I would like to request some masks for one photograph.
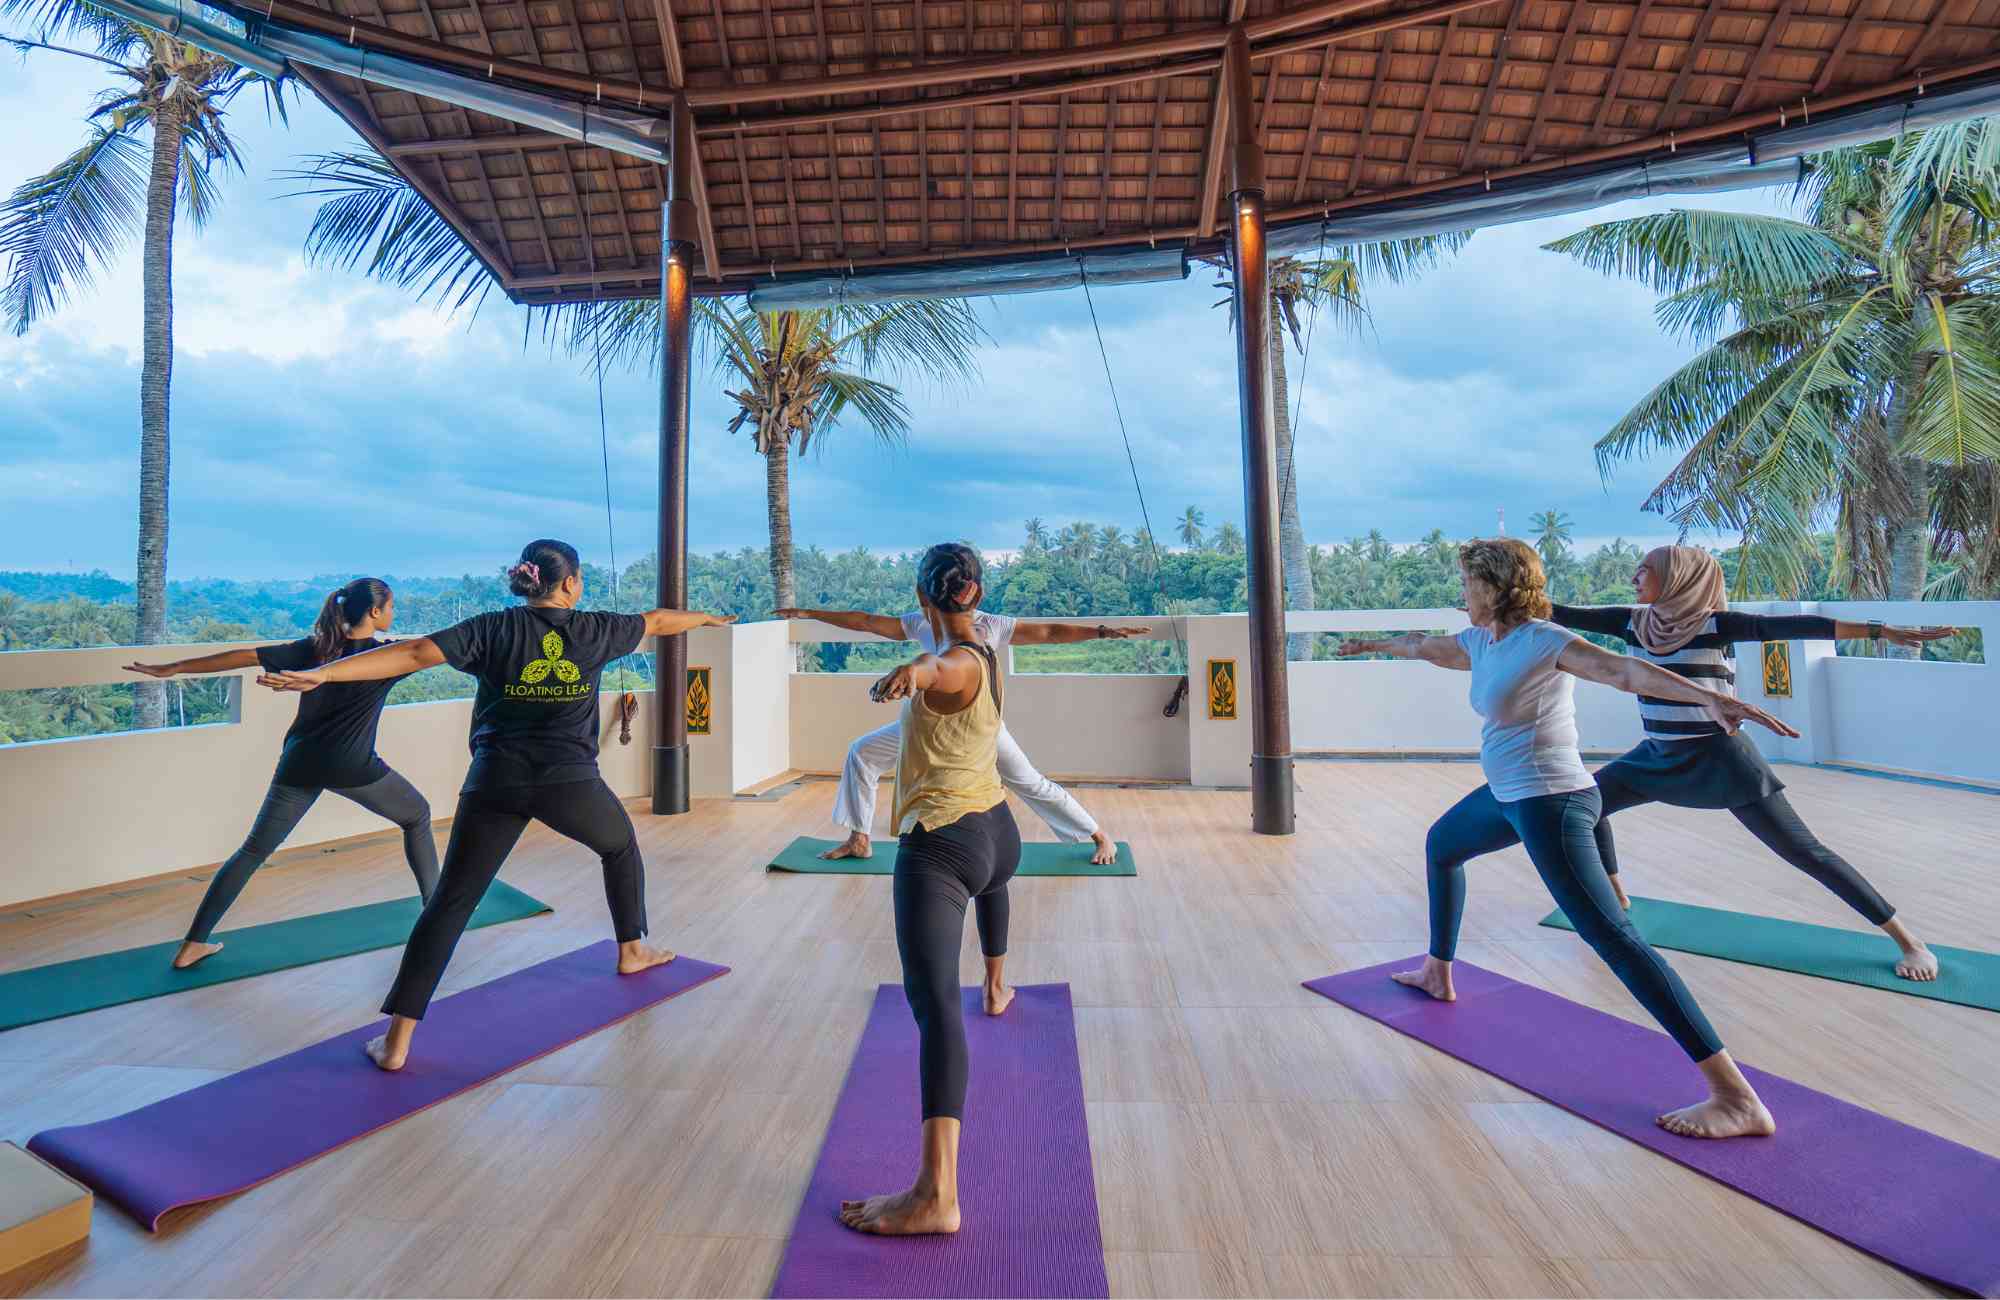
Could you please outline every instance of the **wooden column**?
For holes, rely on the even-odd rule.
[[[1223,74],[1229,106],[1231,184],[1229,226],[1238,357],[1248,574],[1250,716],[1252,727],[1251,785],[1253,830],[1260,834],[1289,835],[1295,831],[1293,758],[1291,749],[1283,583],[1280,555],[1276,436],[1271,400],[1270,346],[1271,304],[1267,259],[1263,157],[1252,112],[1248,41],[1240,25],[1232,32],[1225,50]]]
[[[697,249],[697,225],[691,178],[692,151],[695,146],[691,116],[684,101],[676,101],[668,194],[662,217],[661,357],[657,603],[662,608],[685,609],[688,601],[687,568],[690,369],[691,365],[691,276]],[[690,812],[689,760],[685,708],[687,657],[686,634],[655,640],[655,698],[658,711],[654,749],[652,813],[660,815]]]

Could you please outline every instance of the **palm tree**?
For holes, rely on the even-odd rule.
[[[1546,567],[1552,571],[1560,559],[1567,555],[1572,533],[1572,520],[1565,512],[1552,508],[1532,515],[1529,520],[1536,536],[1535,545]]]
[[[170,385],[173,358],[172,259],[176,217],[183,212],[199,229],[217,201],[212,169],[242,167],[224,110],[252,82],[264,86],[268,106],[283,115],[282,86],[210,53],[80,0],[0,0],[0,16],[25,21],[37,35],[1,38],[24,54],[37,50],[86,60],[110,69],[111,85],[89,117],[82,146],[0,200],[0,252],[7,262],[0,307],[17,336],[60,308],[136,235],[141,239],[143,316],[140,385],[139,523],[136,572],[137,642],[150,645],[166,640]],[[135,687],[135,725],[146,729],[166,725],[166,697],[162,683],[147,681]]]
[[[963,300],[928,301],[795,311],[759,312],[734,299],[698,303],[695,315],[703,320],[720,368],[743,384],[726,393],[739,407],[728,431],[750,428],[755,450],[766,459],[769,560],[776,609],[796,606],[789,486],[790,459],[834,431],[843,415],[852,410],[885,444],[901,444],[910,428],[907,408],[898,389],[866,372],[881,367],[919,371],[930,376],[969,380],[975,372],[972,356],[985,334],[972,308]]]
[[[1246,551],[1246,543],[1242,532],[1233,521],[1226,521],[1218,528],[1215,539],[1215,549],[1221,554],[1228,556],[1242,556]]]
[[[1203,530],[1205,523],[1205,513],[1191,504],[1186,509],[1178,525],[1178,535],[1185,546],[1191,549],[1199,549],[1203,541]]]
[[[1747,561],[1737,572],[1740,592],[1756,567],[1782,595],[1800,591],[1816,558],[1815,531],[1828,518],[1836,522],[1835,581],[1856,594],[1912,601],[1924,595],[1930,547],[1983,574],[1996,572],[1993,461],[2000,452],[2000,119],[1984,119],[1813,157],[1798,193],[1800,218],[1678,211],[1594,226],[1548,246],[1602,271],[1644,280],[1665,296],[1655,312],[1663,328],[1707,345],[1701,353],[1653,389],[1596,444],[1601,469],[1671,447],[1683,456],[1645,503],[1687,529],[1725,526],[1741,532]]]
[[[900,390],[876,376],[879,371],[964,383],[977,376],[974,353],[987,334],[966,300],[865,304],[814,310],[759,312],[734,299],[695,301],[692,318],[695,347],[740,386],[727,392],[738,408],[729,430],[750,429],[754,450],[766,460],[769,565],[776,609],[796,605],[789,489],[790,459],[825,438],[849,412],[857,416],[886,444],[901,444],[909,431],[909,413]],[[344,152],[314,156],[287,175],[321,200],[306,238],[307,259],[345,267],[361,264],[366,274],[409,288],[451,310],[478,306],[493,283],[484,265],[454,230],[386,161],[372,154]],[[659,302],[647,299],[540,309],[542,335],[576,355],[592,355],[622,364],[658,365]]]
[[[1025,530],[1025,549],[1030,552],[1046,551],[1048,545],[1049,533],[1046,525],[1040,516],[1035,516],[1026,521]]]
[[[1095,554],[1096,531],[1093,525],[1077,522],[1065,527],[1057,537],[1056,552],[1059,557],[1077,566],[1079,571],[1087,574]]]
[[[1280,556],[1288,609],[1310,610],[1316,607],[1313,576],[1296,495],[1293,420],[1286,357],[1286,338],[1304,355],[1310,335],[1307,325],[1322,311],[1330,312],[1334,325],[1357,332],[1368,320],[1363,289],[1370,283],[1401,283],[1435,267],[1469,240],[1469,232],[1444,235],[1326,248],[1312,260],[1281,256],[1268,264],[1272,319],[1269,334],[1272,409],[1276,435],[1276,471],[1280,492]],[[1310,659],[1314,638],[1308,633],[1288,637],[1288,659]],[[1218,289],[1229,290],[1228,263],[1218,259]],[[1234,316],[1234,297],[1226,297],[1215,305],[1229,307]]]

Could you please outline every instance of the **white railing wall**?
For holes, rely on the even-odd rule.
[[[246,674],[234,694],[236,721],[200,727],[0,746],[0,906],[212,864],[234,851],[255,810],[295,707],[290,699],[252,686]],[[1173,619],[1106,619],[1117,625],[1153,624],[1154,639],[1186,638],[1195,687],[1176,718],[1161,716],[1178,678],[1167,676],[1012,673],[1007,679],[1008,725],[1045,772],[1064,778],[1188,781],[1202,787],[1244,785],[1250,749],[1248,699],[1234,721],[1208,719],[1203,684],[1209,659],[1234,658],[1247,695],[1248,625],[1242,614]],[[1797,742],[1753,732],[1772,758],[1852,764],[2000,786],[2000,666],[1837,658],[1829,643],[1792,643],[1793,697],[1764,700],[1756,644],[1738,646],[1739,686],[1805,733]],[[794,672],[796,644],[874,639],[818,624],[765,622],[689,633],[689,663],[710,669],[711,731],[690,738],[694,794],[725,797],[791,771],[836,772],[853,737],[895,719],[895,709],[867,700],[867,675]],[[1290,667],[1294,749],[1302,753],[1470,753],[1478,746],[1478,722],[1465,703],[1466,678],[1415,662],[1306,662]],[[389,708],[379,732],[381,754],[431,800],[435,817],[449,817],[465,767],[469,699]],[[132,649],[0,653],[0,692],[125,681]],[[1988,654],[2000,653],[2000,602],[1908,604],[1755,605],[1750,610],[1981,627]],[[1465,620],[1456,610],[1297,612],[1289,623],[1298,632],[1457,631]],[[629,747],[617,744],[612,697],[604,701],[603,771],[615,789],[631,798],[648,793],[654,699],[646,693]],[[1577,694],[1581,741],[1586,750],[1620,750],[1640,738],[1636,707],[1615,691],[1580,683]],[[322,799],[290,841],[296,847],[382,829],[371,815],[331,795]],[[155,661],[229,648],[208,644],[144,650]]]

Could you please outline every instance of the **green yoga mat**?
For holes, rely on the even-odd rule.
[[[2000,1011],[2000,954],[1931,945],[1942,966],[1938,980],[1926,983],[1900,979],[1893,971],[1898,949],[1882,934],[1836,928],[1634,896],[1630,915],[1641,934],[1657,947],[1741,962],[1992,1011]],[[1542,920],[1544,927],[1575,929],[1559,909]]]
[[[1112,864],[1097,866],[1089,860],[1094,847],[1089,843],[1069,844],[1024,841],[1017,876],[1072,876],[1095,877],[1137,876],[1130,844],[1117,842],[1117,858]],[[898,851],[894,841],[877,841],[873,856],[865,860],[846,859],[831,861],[821,859],[816,855],[839,844],[837,840],[801,838],[792,842],[767,865],[770,870],[817,874],[892,875]]]
[[[224,983],[405,943],[422,907],[416,896],[225,931],[213,936],[224,948],[188,970],[173,970],[171,960],[180,945],[178,940],[0,974],[0,1031],[126,1003]],[[471,928],[499,924],[551,911],[549,905],[495,880],[471,920]]]

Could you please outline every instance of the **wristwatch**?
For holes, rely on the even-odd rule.
[[[1105,625],[1099,624],[1096,629],[1096,639],[1108,639],[1108,630]]]
[[[1871,640],[1881,640],[1884,635],[1884,624],[1879,620],[1871,620],[1868,624],[1868,635]]]

